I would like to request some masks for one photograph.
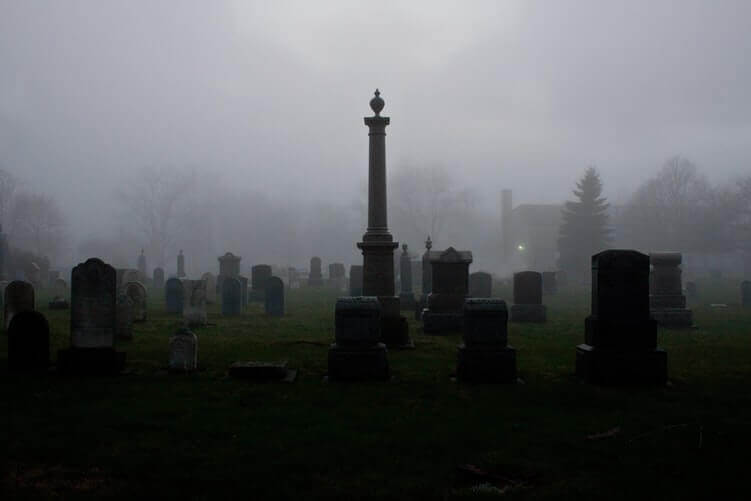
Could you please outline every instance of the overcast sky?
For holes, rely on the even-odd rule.
[[[362,121],[374,88],[380,87],[392,125],[387,130],[387,163],[392,172],[404,165],[443,165],[493,209],[501,188],[514,188],[516,202],[559,202],[568,197],[574,182],[588,164],[600,168],[609,198],[619,203],[670,155],[681,154],[693,160],[716,182],[750,170],[751,149],[751,1],[465,1],[272,1],[267,2],[173,1],[62,1],[0,0],[0,162],[34,189],[55,195],[77,222],[86,213],[103,214],[117,183],[132,169],[149,164],[192,165],[217,172],[239,190],[261,190],[278,197],[348,201],[358,195],[367,171],[367,130]]]

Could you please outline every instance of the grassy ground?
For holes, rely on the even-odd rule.
[[[266,318],[255,304],[240,318],[222,319],[215,306],[210,309],[211,326],[198,330],[201,372],[190,376],[166,374],[167,336],[179,325],[177,318],[165,314],[161,297],[151,300],[148,323],[136,325],[134,341],[119,344],[128,355],[127,372],[119,377],[90,379],[9,375],[5,369],[7,342],[0,343],[0,498],[117,498],[148,497],[195,499],[239,498],[258,499],[580,499],[749,499],[751,494],[746,477],[751,439],[751,312],[739,309],[736,285],[699,283],[704,295],[694,309],[697,328],[689,331],[660,330],[659,344],[668,350],[670,385],[655,389],[607,389],[581,384],[573,377],[575,345],[583,342],[583,321],[588,311],[587,291],[564,293],[547,299],[549,323],[539,326],[510,324],[510,343],[517,348],[519,373],[525,384],[460,386],[450,380],[460,335],[425,337],[408,314],[417,350],[389,352],[394,379],[391,383],[323,384],[328,346],[333,337],[333,293],[298,289],[288,294],[288,317]],[[227,378],[226,369],[233,360],[283,360],[301,371],[295,384],[254,384]],[[68,313],[42,309],[52,325],[53,352],[68,345]],[[473,464],[489,475],[464,475],[457,466]],[[707,305],[717,302],[734,303],[720,310]]]

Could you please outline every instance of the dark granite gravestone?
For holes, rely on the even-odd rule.
[[[511,308],[511,322],[531,322],[540,323],[546,321],[546,308],[542,303],[542,276],[539,272],[529,271],[514,273],[513,277],[514,291],[514,303]]]
[[[267,315],[274,316],[284,316],[285,311],[284,284],[281,278],[272,276],[268,278],[266,282],[265,299],[265,311]]]
[[[492,278],[491,274],[484,272],[477,272],[469,274],[469,298],[490,298],[492,295]]]
[[[328,286],[339,291],[344,290],[346,285],[346,270],[343,263],[331,263],[329,266],[329,271]]]
[[[165,284],[165,277],[164,268],[158,267],[153,270],[153,279],[152,284],[155,289],[162,289]]]
[[[16,280],[11,282],[5,287],[3,304],[4,310],[5,328],[8,329],[13,316],[24,311],[35,311],[35,292],[32,283]]]
[[[469,266],[473,260],[471,251],[457,251],[452,246],[438,255],[431,258],[432,290],[428,297],[427,307],[422,314],[424,332],[434,334],[460,330],[463,326],[463,312],[464,302],[469,291]]]
[[[123,369],[125,361],[125,353],[115,351],[117,299],[116,271],[113,267],[96,258],[92,258],[74,267],[71,276],[71,313],[70,317],[71,349],[58,351],[58,370],[64,373],[93,374],[117,374]]]
[[[362,296],[363,284],[363,269],[362,265],[350,265],[350,296]]]
[[[507,325],[508,315],[505,300],[485,298],[469,298],[465,300],[464,311],[464,321],[463,344],[459,346],[457,357],[457,380],[461,382],[484,383],[510,383],[516,381],[516,353],[514,347],[508,346]]]
[[[206,298],[207,294],[206,289],[207,283],[203,280],[189,280],[185,279],[182,281],[184,290],[183,313],[183,318],[186,325],[190,327],[206,326],[207,321]]]
[[[207,272],[202,275],[201,280],[205,283],[206,304],[215,304],[217,301],[217,287],[216,278],[211,272]]]
[[[660,326],[671,328],[687,328],[693,325],[692,311],[686,308],[686,298],[683,294],[681,277],[682,273],[680,266],[682,259],[681,253],[675,252],[658,252],[649,254],[652,267],[650,275],[650,308],[652,318],[656,320]]]
[[[742,307],[746,308],[751,307],[751,281],[743,281],[741,284],[741,303]]]
[[[657,347],[657,322],[650,317],[649,298],[649,256],[632,250],[608,250],[592,256],[592,312],[585,322],[585,343],[576,347],[576,374],[587,382],[606,385],[631,384],[665,384],[667,380],[667,353]]]
[[[116,319],[116,339],[129,340],[133,338],[133,331],[132,327],[133,321],[133,302],[127,294],[122,293],[117,296]]]
[[[50,338],[49,325],[45,317],[39,312],[26,310],[13,315],[7,332],[8,340],[8,369],[13,372],[46,372],[50,364]]]
[[[130,282],[124,285],[124,293],[128,296],[132,303],[132,316],[133,322],[145,322],[147,318],[147,293],[145,287],[139,282]]]
[[[557,292],[557,275],[555,271],[547,271],[542,273],[542,286],[544,295],[555,295]]]
[[[166,312],[171,313],[182,314],[184,299],[184,288],[181,280],[177,278],[169,278],[165,285],[165,294]]]
[[[263,264],[256,265],[251,268],[251,288],[250,301],[264,301],[264,296],[266,288],[266,282],[272,275],[272,270],[271,266]]]
[[[318,287],[323,285],[323,279],[321,269],[321,259],[318,257],[313,257],[310,261],[310,270],[308,278],[308,286],[314,287]]]
[[[416,305],[416,301],[413,289],[412,270],[412,264],[410,256],[408,252],[408,248],[407,244],[402,244],[402,252],[400,256],[400,308],[406,310],[413,310]]]
[[[197,336],[192,332],[186,328],[180,328],[174,335],[169,338],[168,368],[170,372],[192,372],[198,369],[198,357]]]
[[[242,308],[242,286],[239,279],[231,277],[225,277],[222,283],[222,305],[221,312],[223,316],[236,316],[241,314]]]
[[[335,342],[331,345],[328,355],[328,376],[331,381],[377,380],[388,380],[389,370],[386,345],[379,342],[381,335],[381,305],[376,297],[361,297],[342,297],[337,299],[335,310]]]

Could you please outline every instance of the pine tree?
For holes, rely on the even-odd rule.
[[[607,248],[611,241],[611,231],[608,227],[608,215],[607,210],[609,206],[602,194],[602,183],[595,167],[589,167],[573,192],[578,201],[567,201],[562,211],[562,221],[559,232],[558,244],[559,256],[558,268],[574,276],[584,277],[590,268],[591,256]]]

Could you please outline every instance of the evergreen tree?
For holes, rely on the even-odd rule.
[[[578,201],[567,201],[562,211],[562,221],[559,232],[558,244],[559,256],[559,268],[574,276],[584,277],[590,268],[591,256],[607,248],[611,241],[611,231],[608,227],[608,215],[607,210],[609,206],[602,194],[602,183],[595,167],[589,167],[573,192]]]

